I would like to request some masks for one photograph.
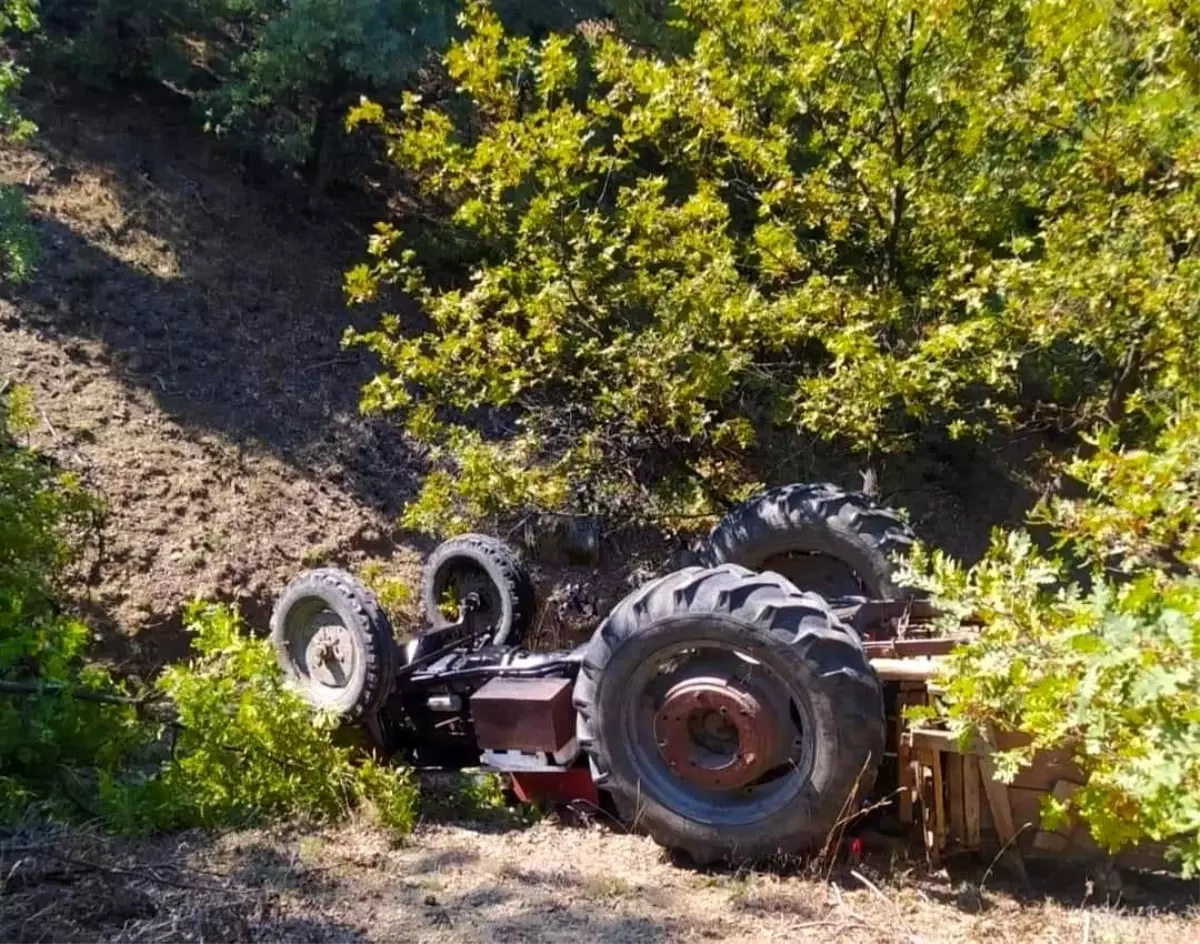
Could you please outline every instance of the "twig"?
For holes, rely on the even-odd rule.
[[[863,922],[854,919],[852,920],[823,920],[807,922],[788,926],[788,931],[793,931],[812,928],[831,927],[843,927],[856,924],[867,927]]]
[[[1091,920],[1091,912],[1087,911],[1084,915],[1084,927],[1083,931],[1082,944],[1090,944]]]
[[[912,931],[898,905],[890,899],[873,883],[858,871],[851,870],[851,875],[879,898],[890,906],[894,910],[901,925],[911,941],[918,942],[921,940]]]
[[[49,431],[53,439],[58,443],[62,443],[62,438],[44,410],[39,407],[39,412]]]
[[[140,870],[117,867],[75,858],[48,850],[43,853],[48,857],[80,869],[89,870],[137,879],[146,880],[160,884],[185,890],[232,894],[239,894],[243,892],[225,887],[182,882],[161,876],[150,869]]]
[[[83,701],[120,705],[129,705],[137,707],[147,704],[150,699],[117,695],[85,689],[71,689],[60,683],[19,682],[0,680],[0,694],[21,695],[39,695],[43,694],[67,696]]]
[[[986,883],[997,863],[1026,829],[1030,827],[1030,823],[1026,822],[1006,841],[987,868],[979,883],[979,894],[982,897]]]

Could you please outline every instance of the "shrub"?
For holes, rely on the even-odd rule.
[[[196,602],[187,609],[186,622],[194,637],[195,658],[189,664],[170,667],[156,685],[170,700],[177,712],[170,756],[143,782],[108,781],[103,795],[110,822],[122,830],[161,830],[194,826],[241,825],[275,819],[337,820],[367,805],[381,824],[405,833],[412,827],[416,807],[416,791],[406,771],[383,766],[368,758],[358,760],[350,748],[335,744],[336,718],[315,716],[305,702],[286,687],[270,645],[245,633],[236,614],[226,607]]]
[[[0,278],[20,282],[26,281],[32,273],[37,257],[36,235],[29,222],[23,193],[17,186],[0,186]],[[11,58],[0,59],[0,140],[19,141],[29,136],[36,128],[17,111],[12,98],[24,75],[24,70]],[[8,42],[11,33],[31,33],[38,27],[35,0],[0,0],[0,36]]]
[[[132,707],[91,703],[60,694],[58,690],[120,691],[105,671],[83,660],[91,641],[87,627],[58,608],[60,581],[93,527],[100,508],[71,474],[63,473],[18,440],[33,423],[28,390],[16,387],[0,397],[0,680],[12,686],[42,686],[47,692],[33,697],[0,693],[0,815],[9,820],[36,804],[56,813],[87,811],[96,773],[114,770],[139,737]]]
[[[998,535],[984,560],[968,571],[939,553],[921,549],[911,560],[915,579],[934,592],[953,622],[969,613],[983,624],[978,639],[952,656],[942,713],[958,731],[1020,730],[1034,736],[1031,746],[1001,755],[1004,774],[1011,777],[1036,749],[1069,745],[1089,781],[1066,802],[1046,801],[1050,822],[1070,811],[1083,815],[1097,841],[1111,849],[1148,838],[1169,843],[1187,875],[1200,874],[1200,552],[1200,413],[1193,402],[1183,402],[1149,450],[1120,450],[1109,431],[1096,439],[1096,451],[1071,463],[1072,473],[1090,489],[1086,498],[1051,500],[1038,515],[1057,534],[1066,559],[1041,553],[1026,534]],[[1089,587],[1070,579],[1071,567],[1082,562],[1093,568]]]
[[[304,702],[286,688],[269,644],[245,634],[236,615],[228,608],[197,603],[186,614],[196,654],[191,663],[169,667],[152,690],[132,699],[128,689],[87,658],[92,636],[85,625],[61,609],[62,580],[101,509],[76,480],[18,441],[31,422],[28,391],[15,387],[0,402],[0,679],[9,690],[0,692],[0,823],[38,814],[62,818],[102,818],[116,829],[140,831],[247,823],[282,818],[335,819],[363,806],[372,808],[380,822],[402,832],[412,827],[417,793],[406,772],[357,757],[334,740],[335,720],[313,715]],[[166,708],[172,716],[168,723],[152,720]],[[118,701],[87,700],[88,694]]]
[[[66,61],[85,82],[104,84],[116,79],[153,77],[193,96],[210,130],[276,164],[305,169],[318,191],[333,179],[368,166],[366,149],[354,154],[344,136],[343,117],[363,93],[388,98],[419,84],[421,73],[448,45],[460,5],[454,0],[143,0],[46,0],[48,17],[54,27],[57,59]],[[507,21],[522,32],[571,27],[578,19],[607,14],[607,5],[597,2],[509,2],[501,4]],[[618,4],[640,23],[647,20],[637,1]]]
[[[934,5],[866,0],[798,5],[781,0],[683,0],[679,35],[693,37],[683,54],[661,58],[610,33],[553,35],[538,43],[508,33],[481,2],[468,6],[465,35],[445,56],[457,96],[429,103],[411,95],[397,117],[369,101],[354,116],[383,126],[395,162],[416,176],[431,209],[441,208],[482,259],[459,284],[438,283],[406,244],[412,227],[383,222],[369,246],[373,258],[346,277],[350,297],[369,300],[390,282],[414,294],[428,318],[427,328],[386,316],[377,330],[348,337],[376,351],[384,368],[363,392],[366,410],[403,410],[410,434],[430,446],[439,467],[408,514],[409,524],[437,530],[532,506],[630,514],[703,511],[758,486],[756,446],[797,427],[868,454],[904,451],[923,436],[968,437],[1022,424],[1076,428],[1125,409],[1132,389],[1146,402],[1171,389],[1195,354],[1196,232],[1200,232],[1200,94],[1189,77],[1196,61],[1190,12],[1136,1],[1120,15],[1076,0],[1001,0]]]

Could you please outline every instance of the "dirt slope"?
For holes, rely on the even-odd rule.
[[[417,487],[423,466],[391,425],[358,415],[358,391],[375,366],[367,353],[339,349],[345,327],[373,323],[376,312],[345,307],[340,274],[362,256],[366,230],[383,211],[361,195],[315,217],[302,212],[308,194],[287,180],[249,180],[180,103],[151,90],[82,98],[80,91],[32,84],[25,108],[41,129],[24,147],[0,146],[0,180],[26,188],[46,255],[32,286],[0,288],[0,379],[33,387],[42,421],[33,439],[107,498],[110,512],[101,553],[84,576],[87,615],[115,656],[143,669],[184,652],[179,630],[179,604],[196,595],[238,600],[253,624],[262,625],[273,595],[295,570],[321,562],[354,565],[372,557],[387,560],[391,574],[411,582],[429,542],[394,530],[397,513]],[[883,476],[885,496],[909,509],[918,533],[955,554],[970,558],[981,552],[993,523],[1019,521],[1033,496],[1028,484],[997,473],[993,462],[921,456],[900,459]],[[558,601],[542,614],[544,638],[577,637],[595,624],[594,614],[669,555],[663,548],[626,535],[604,571],[543,571],[542,592]],[[857,467],[812,447],[777,457],[776,479],[858,481]]]
[[[198,136],[186,111],[153,102],[57,99],[47,90],[30,107],[42,130],[28,147],[0,151],[0,179],[25,185],[46,253],[36,281],[0,300],[0,377],[33,387],[41,420],[33,441],[82,475],[107,499],[110,514],[102,557],[94,563],[89,614],[103,633],[120,630],[156,661],[178,653],[178,609],[194,594],[239,599],[257,620],[282,582],[301,565],[396,554],[400,570],[415,563],[419,548],[393,541],[395,514],[412,491],[419,465],[394,432],[357,414],[357,390],[371,369],[363,355],[338,349],[343,327],[371,319],[372,313],[345,309],[339,275],[361,250],[361,235],[343,223],[311,219],[287,209],[287,201],[247,186],[238,171]]]

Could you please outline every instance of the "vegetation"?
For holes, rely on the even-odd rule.
[[[1027,534],[997,535],[989,555],[968,571],[939,552],[920,551],[911,562],[914,581],[934,591],[952,621],[970,614],[984,624],[979,639],[953,656],[943,710],[955,730],[986,735],[995,728],[1028,732],[1034,738],[1029,746],[1002,754],[1006,774],[1012,777],[1037,749],[1069,745],[1089,781],[1065,803],[1050,801],[1051,821],[1071,811],[1083,815],[1097,840],[1111,849],[1146,839],[1170,843],[1187,875],[1200,873],[1200,413],[1193,402],[1186,403],[1158,437],[1154,450],[1116,450],[1111,431],[1095,444],[1095,454],[1072,463],[1071,472],[1092,490],[1086,499],[1052,499],[1039,514],[1070,551],[1068,559],[1038,551]],[[1090,586],[1069,579],[1068,561],[1092,565]]]
[[[304,701],[285,687],[274,653],[266,642],[246,635],[236,614],[224,607],[197,603],[186,613],[197,656],[190,664],[169,667],[155,687],[176,706],[172,755],[143,782],[108,782],[102,793],[109,821],[122,830],[137,831],[250,823],[267,819],[337,820],[358,808],[369,807],[379,823],[406,833],[415,820],[417,793],[406,772],[355,756],[351,748],[333,742],[338,719],[314,714]]]
[[[468,7],[465,34],[444,59],[456,93],[430,101],[409,95],[399,115],[367,101],[351,117],[383,128],[392,156],[476,254],[467,278],[447,284],[431,276],[402,225],[379,224],[368,262],[347,275],[350,296],[368,300],[393,283],[421,301],[427,328],[386,316],[376,330],[348,337],[378,353],[384,369],[364,391],[365,409],[402,411],[411,436],[431,447],[438,465],[405,517],[410,525],[437,531],[532,508],[598,509],[625,517],[707,511],[758,486],[764,445],[797,428],[867,456],[901,454],[933,439],[997,438],[1016,431],[1057,431],[1080,450],[1058,473],[1075,483],[1040,506],[1034,521],[1059,543],[1042,551],[1028,535],[998,535],[988,558],[968,571],[939,553],[919,552],[911,567],[952,613],[982,619],[981,639],[957,655],[945,709],[957,729],[1023,729],[1034,745],[1007,758],[1010,774],[1033,748],[1069,742],[1091,780],[1069,803],[1110,848],[1147,838],[1171,841],[1189,873],[1200,870],[1200,433],[1195,371],[1200,290],[1200,7],[1135,0],[1108,7],[1068,0],[994,0],[972,4],[681,0],[675,54],[660,54],[608,32],[551,36],[539,43],[509,33],[482,2]]]
[[[37,246],[34,232],[29,222],[22,193],[16,186],[2,186],[0,190],[0,280],[25,281],[30,275],[37,259]],[[0,140],[12,142],[26,138],[36,130],[28,120],[22,117],[13,102],[13,96],[25,72],[12,58],[0,58]],[[0,0],[0,38],[7,42],[13,34],[29,33],[37,29],[36,0]]]
[[[17,439],[31,423],[27,394],[19,387],[0,403],[0,670],[0,821],[11,822],[37,811],[56,818],[100,818],[114,828],[133,831],[248,823],[276,817],[332,819],[368,805],[387,826],[406,832],[415,816],[416,792],[405,771],[356,759],[349,748],[333,743],[334,720],[312,715],[305,702],[286,689],[269,644],[244,633],[235,614],[225,608],[196,603],[186,617],[195,638],[193,662],[169,668],[151,690],[137,697],[87,657],[92,634],[59,606],[60,582],[100,509],[74,477],[59,471]]]
[[[389,98],[418,85],[420,73],[449,43],[458,9],[456,0],[44,0],[56,29],[55,55],[93,84],[140,78],[160,80],[192,97],[209,130],[273,163],[303,169],[318,192],[335,179],[347,179],[369,166],[370,149],[345,138],[343,119],[348,108],[366,94]],[[514,0],[501,7],[511,25],[524,31],[571,26],[578,18],[603,14],[607,8],[598,2],[525,4]]]
[[[438,285],[425,273],[398,226],[382,223],[371,245],[373,260],[347,277],[352,298],[372,298],[383,283],[398,283],[418,297],[432,325],[421,332],[390,316],[375,331],[351,337],[377,351],[385,369],[365,391],[366,409],[404,410],[411,434],[434,447],[443,464],[409,514],[410,523],[434,529],[530,506],[597,506],[610,512],[699,511],[758,486],[755,443],[797,427],[869,454],[903,451],[924,439],[976,437],[1031,424],[1072,430],[1125,411],[1130,395],[1153,404],[1183,376],[1193,354],[1200,209],[1193,11],[1146,2],[1127,3],[1119,16],[1084,3],[1002,0],[980,4],[720,2],[684,1],[681,25],[694,39],[686,54],[662,59],[613,35],[554,35],[539,43],[508,33],[483,4],[469,6],[465,35],[445,57],[457,96],[429,103],[411,95],[397,118],[368,102],[353,117],[383,126],[394,158],[482,255],[462,284]],[[481,406],[500,412],[495,435],[485,436],[472,419]]]
[[[93,527],[98,507],[73,476],[59,472],[16,439],[34,423],[27,392],[18,387],[0,398],[0,680],[9,685],[42,685],[46,694],[30,698],[0,693],[0,815],[7,821],[22,814],[29,806],[46,800],[56,813],[82,801],[89,770],[111,771],[136,741],[134,712],[130,706],[99,704],[59,694],[63,687],[86,692],[120,691],[105,671],[83,660],[91,638],[86,625],[62,612],[57,603],[61,577]]]
[[[1200,333],[1200,8],[1194,0],[979,0],[809,0],[679,0],[669,19],[659,2],[542,5],[351,0],[44,0],[54,46],[78,70],[100,79],[157,77],[192,98],[214,132],[279,162],[304,168],[318,189],[344,173],[352,129],[373,126],[422,212],[378,224],[366,262],[346,275],[349,296],[366,301],[397,285],[419,301],[424,320],[385,316],[376,329],[347,336],[377,354],[382,370],[363,392],[366,410],[397,411],[434,465],[405,522],[430,532],[457,529],[532,510],[596,512],[630,521],[708,514],[762,486],[795,477],[797,436],[873,461],[955,441],[1002,443],[1015,434],[1053,437],[1061,457],[1046,468],[1063,486],[1039,504],[1028,533],[998,534],[987,557],[971,569],[923,548],[908,566],[955,619],[971,612],[981,623],[980,639],[957,654],[942,713],[957,731],[1025,730],[1034,743],[1004,758],[1009,774],[1036,748],[1068,742],[1090,782],[1051,815],[1079,812],[1109,847],[1149,839],[1171,842],[1189,873],[1200,867]],[[0,812],[9,819],[36,805],[53,815],[98,815],[125,830],[250,821],[265,816],[333,817],[366,804],[399,829],[412,822],[414,791],[403,773],[356,762],[282,685],[269,653],[224,608],[193,606],[194,662],[168,670],[152,693],[133,693],[86,659],[89,631],[60,608],[61,582],[101,510],[79,485],[19,442],[30,414],[20,392],[8,391],[0,424],[0,682]],[[18,190],[0,191],[0,266],[11,279],[29,274],[34,250]],[[11,61],[0,68],[0,127],[11,138],[32,131],[11,104],[22,71]],[[32,0],[0,0],[0,33],[35,30]],[[365,575],[401,613],[406,591],[376,568]],[[453,250],[454,271],[422,251],[432,234]],[[484,809],[502,801],[488,781],[469,802]],[[171,705],[172,720],[151,722],[155,701]]]

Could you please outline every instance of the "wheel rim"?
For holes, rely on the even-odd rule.
[[[297,681],[311,702],[318,705],[328,705],[343,701],[358,675],[360,656],[355,636],[338,615],[320,600],[294,608],[285,625],[285,646]]]
[[[678,644],[662,649],[642,663],[632,677],[622,712],[622,729],[644,792],[681,816],[713,825],[737,826],[756,822],[789,804],[804,788],[813,770],[813,723],[802,690],[766,660],[729,644],[707,641]]]
[[[458,608],[460,601],[470,594],[475,594],[479,602],[477,613],[484,623],[494,628],[503,620],[503,596],[493,581],[481,567],[456,563],[441,570],[434,582],[434,591],[438,613],[445,622],[452,623],[461,617]]]

